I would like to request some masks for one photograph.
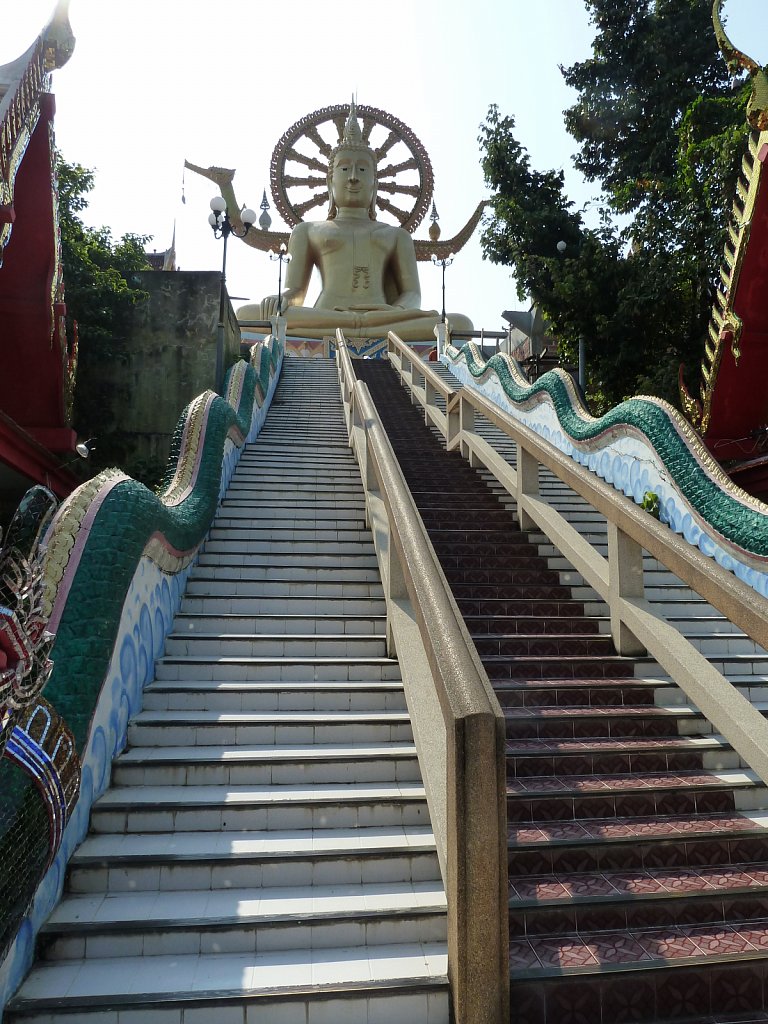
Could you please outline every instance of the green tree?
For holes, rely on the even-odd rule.
[[[106,364],[124,358],[126,335],[133,307],[145,298],[146,293],[130,285],[133,272],[150,267],[144,250],[149,237],[128,233],[116,241],[107,227],[94,228],[84,225],[80,215],[88,204],[87,196],[94,186],[94,173],[78,164],[70,164],[59,156],[57,163],[60,232],[70,336],[75,323],[79,342],[78,368],[75,395],[74,422],[79,435],[97,438],[91,467],[94,471],[122,461],[123,450],[119,438],[119,428],[110,412],[112,395],[100,372]]]
[[[542,306],[562,340],[566,357],[573,360],[579,336],[587,341],[589,394],[598,410],[640,391],[675,400],[679,362],[695,365],[700,358],[739,157],[747,131],[744,114],[749,87],[731,80],[717,49],[708,0],[586,0],[596,32],[591,59],[561,70],[567,83],[578,90],[578,100],[565,114],[565,126],[579,144],[574,165],[603,191],[599,228],[588,228],[565,194],[563,173],[532,171],[527,153],[514,138],[514,121],[492,107],[480,135],[485,178],[495,193],[483,236],[484,255],[493,261],[515,266],[520,296],[528,295]],[[566,241],[565,254],[558,256],[557,241]]]

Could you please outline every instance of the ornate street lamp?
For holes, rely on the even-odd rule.
[[[446,321],[445,293],[445,269],[454,262],[455,257],[455,253],[450,253],[448,257],[443,259],[438,259],[436,254],[432,253],[431,260],[434,266],[442,268],[442,310],[441,317],[444,324]]]
[[[280,317],[282,309],[282,274],[283,264],[287,265],[292,259],[291,255],[287,253],[287,248],[285,243],[281,243],[280,247],[278,251],[271,251],[269,254],[270,261],[279,261],[278,292],[278,305],[277,316]]]
[[[217,336],[215,378],[217,391],[221,394],[223,387],[224,336],[227,297],[226,288],[226,274],[227,246],[229,235],[234,234],[238,237],[244,237],[257,219],[256,212],[249,208],[244,208],[239,215],[244,229],[238,232],[230,222],[225,199],[221,196],[216,196],[210,202],[211,214],[207,218],[216,239],[224,239],[220,292],[220,303]]]

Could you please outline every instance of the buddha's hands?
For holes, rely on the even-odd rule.
[[[350,311],[361,312],[368,312],[387,311],[397,308],[389,304],[355,304],[345,308]],[[336,307],[337,311],[344,311],[343,307]]]
[[[290,307],[300,303],[304,293],[296,289],[287,289],[282,292],[282,303],[280,295],[273,295],[265,297],[261,302],[262,318],[267,319],[277,314],[279,306],[284,315]]]
[[[280,303],[280,295],[272,295],[264,298],[261,303],[261,315],[263,319],[268,319],[277,314]],[[283,311],[288,304],[283,297],[282,307]]]

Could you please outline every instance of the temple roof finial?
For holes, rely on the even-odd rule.
[[[58,0],[52,16],[42,33],[46,46],[46,60],[47,70],[60,69],[69,59],[74,51],[75,39],[69,20],[69,0]]]
[[[724,0],[713,0],[712,18],[718,45],[731,73],[735,75],[742,69],[747,71],[752,78],[752,92],[747,109],[747,120],[754,131],[768,130],[768,75],[760,65],[733,45],[726,32],[721,19],[722,8]]]

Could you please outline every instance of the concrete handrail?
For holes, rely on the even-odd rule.
[[[453,407],[458,398],[456,394],[428,362],[424,361],[395,334],[391,331],[388,336],[388,356],[410,388],[412,403],[423,406],[426,425],[433,423],[445,436]],[[445,412],[436,405],[436,398],[439,394],[445,404]]]
[[[447,896],[448,910],[448,960],[454,1018],[458,1024],[489,1024],[508,1020],[508,963],[506,794],[504,717],[464,623],[365,384],[357,381],[342,334],[338,332],[338,369],[352,447],[356,452],[366,493],[366,510],[381,567],[387,605],[388,645],[398,653]]]
[[[515,500],[521,529],[540,529],[609,607],[612,638],[620,655],[650,654],[764,782],[768,785],[768,722],[752,703],[668,621],[662,610],[644,597],[643,549],[649,553],[764,648],[768,646],[768,618],[765,598],[622,495],[471,387],[467,387],[449,397],[453,411],[443,431],[448,449],[459,448],[470,464],[487,468]],[[608,558],[604,558],[553,506],[539,496],[539,465],[545,466],[606,518],[608,525]],[[475,429],[475,413],[482,414],[518,445],[517,469],[511,467]]]

